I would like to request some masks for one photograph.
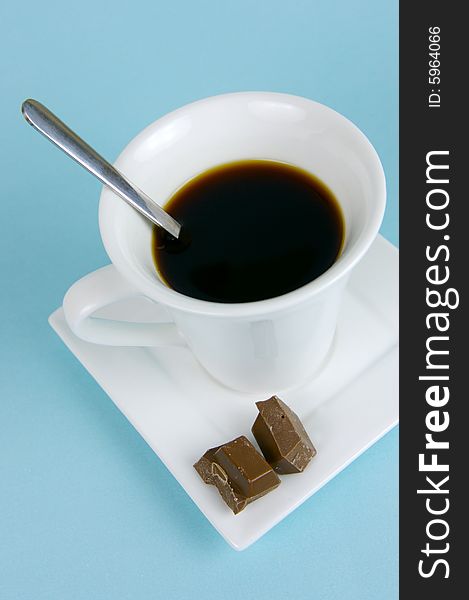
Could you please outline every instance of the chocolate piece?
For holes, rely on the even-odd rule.
[[[193,465],[205,483],[215,485],[226,504],[236,515],[250,503],[274,489],[280,484],[280,480],[276,474],[245,436],[241,436],[225,444],[207,450],[198,462]]]
[[[302,472],[317,453],[298,416],[281,400],[276,395],[267,400],[256,403],[259,413],[252,427],[252,431],[266,459],[277,473],[284,474]]]

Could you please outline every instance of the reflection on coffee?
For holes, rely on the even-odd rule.
[[[334,262],[340,253],[344,238],[344,222],[341,209],[335,197],[325,184],[307,171],[288,164],[266,160],[245,160],[215,167],[195,177],[178,190],[164,207],[183,227],[181,240],[170,240],[160,228],[155,228],[153,236],[153,254],[156,267],[163,281],[171,288],[187,296],[212,302],[237,303],[256,301],[276,297],[294,290],[310,282],[326,271]]]

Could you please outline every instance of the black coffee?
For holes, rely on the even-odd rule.
[[[169,239],[159,228],[155,228],[153,239],[153,254],[156,267],[161,277],[169,287],[187,296],[214,302],[231,303],[251,302],[279,296],[296,289],[315,279],[330,267],[339,255],[344,237],[344,221],[338,202],[325,184],[306,171],[284,163],[265,160],[248,160],[219,166],[203,173],[192,179],[176,192],[164,208],[183,226],[180,240]]]

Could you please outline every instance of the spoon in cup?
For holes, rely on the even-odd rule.
[[[162,228],[174,238],[178,239],[182,226],[148,196],[101,156],[48,109],[38,101],[31,99],[23,101],[22,112],[26,121],[102,182],[110,188],[131,206],[156,225]]]

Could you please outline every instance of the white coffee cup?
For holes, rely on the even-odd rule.
[[[274,393],[300,384],[319,370],[333,341],[341,297],[351,271],[366,252],[377,235],[383,216],[386,194],[384,173],[376,151],[361,131],[347,119],[331,109],[314,101],[286,94],[249,92],[215,96],[188,105],[154,122],[129,143],[116,162],[117,167],[162,206],[180,186],[195,175],[213,166],[242,159],[269,159],[287,162],[308,170],[326,183],[339,200],[345,219],[345,243],[340,257],[323,275],[300,288],[281,296],[261,301],[236,304],[213,303],[185,296],[167,287],[159,278],[152,259],[151,246],[152,225],[108,189],[103,187],[100,201],[99,222],[103,242],[113,264],[90,274],[74,284],[64,297],[64,312],[69,326],[78,337],[97,344],[150,347],[185,344],[213,377],[231,388],[261,394]],[[139,294],[165,307],[171,319],[169,323],[132,323],[93,318],[92,314],[110,304]],[[295,214],[289,214],[287,198],[285,204],[285,227],[295,227]]]

